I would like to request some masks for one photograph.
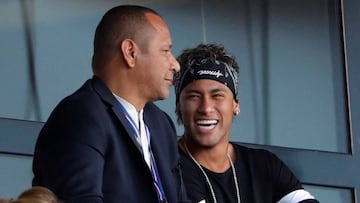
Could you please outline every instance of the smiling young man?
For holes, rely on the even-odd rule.
[[[306,202],[311,203],[318,202],[310,193],[304,190],[300,182],[282,161],[269,151],[258,149],[252,149],[229,142],[230,131],[233,117],[239,114],[240,110],[238,99],[238,78],[239,68],[234,58],[226,53],[222,46],[214,44],[201,44],[194,48],[184,50],[178,58],[181,69],[175,76],[176,110],[179,121],[183,124],[185,129],[183,137],[179,140],[178,145],[180,150],[184,181],[188,196],[195,203],[271,203],[275,202],[288,203]]]

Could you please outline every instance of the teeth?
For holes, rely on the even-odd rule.
[[[218,123],[218,121],[216,120],[198,120],[196,123],[200,125],[213,125]]]

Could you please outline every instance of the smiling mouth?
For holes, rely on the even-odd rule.
[[[195,122],[197,123],[196,124],[200,126],[210,126],[218,124],[219,121],[217,120],[199,120]]]

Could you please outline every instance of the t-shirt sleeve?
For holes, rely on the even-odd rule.
[[[299,189],[303,189],[301,183],[288,167],[274,154],[272,152],[262,149],[248,149],[243,151],[247,155],[245,156],[248,164],[249,169],[249,174],[251,177],[248,181],[252,182],[254,195],[258,198],[271,199],[273,203],[279,201],[282,197],[291,192]]]
[[[318,202],[309,192],[305,190],[299,180],[283,161],[280,160],[276,155],[271,152],[268,152],[268,160],[271,167],[270,170],[272,178],[274,196],[274,200],[277,202],[281,200],[281,202],[286,203],[311,202]]]
[[[300,182],[296,176],[293,173],[277,156],[270,152],[269,153],[269,161],[271,162],[271,166],[272,180],[274,191],[274,196],[278,202],[283,196],[284,196],[293,191],[303,188]]]

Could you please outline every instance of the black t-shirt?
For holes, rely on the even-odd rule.
[[[232,169],[230,168],[223,173],[217,173],[209,170],[203,167],[203,169],[206,173],[209,179],[214,190],[217,201],[217,202],[236,203],[237,203],[237,193],[235,184]]]
[[[234,164],[236,172],[240,193],[241,203],[271,203],[276,202],[289,193],[302,188],[301,183],[283,162],[271,152],[261,149],[254,149],[238,145],[231,143],[234,147],[236,155],[236,160]],[[188,196],[192,201],[197,203],[204,199],[208,203],[214,202],[209,185],[204,175],[199,168],[189,156],[180,149],[180,160],[182,165],[184,184],[185,184]],[[223,173],[216,173],[203,168],[209,178],[214,189],[216,198],[218,203],[237,203],[237,198],[232,169],[230,168]]]

